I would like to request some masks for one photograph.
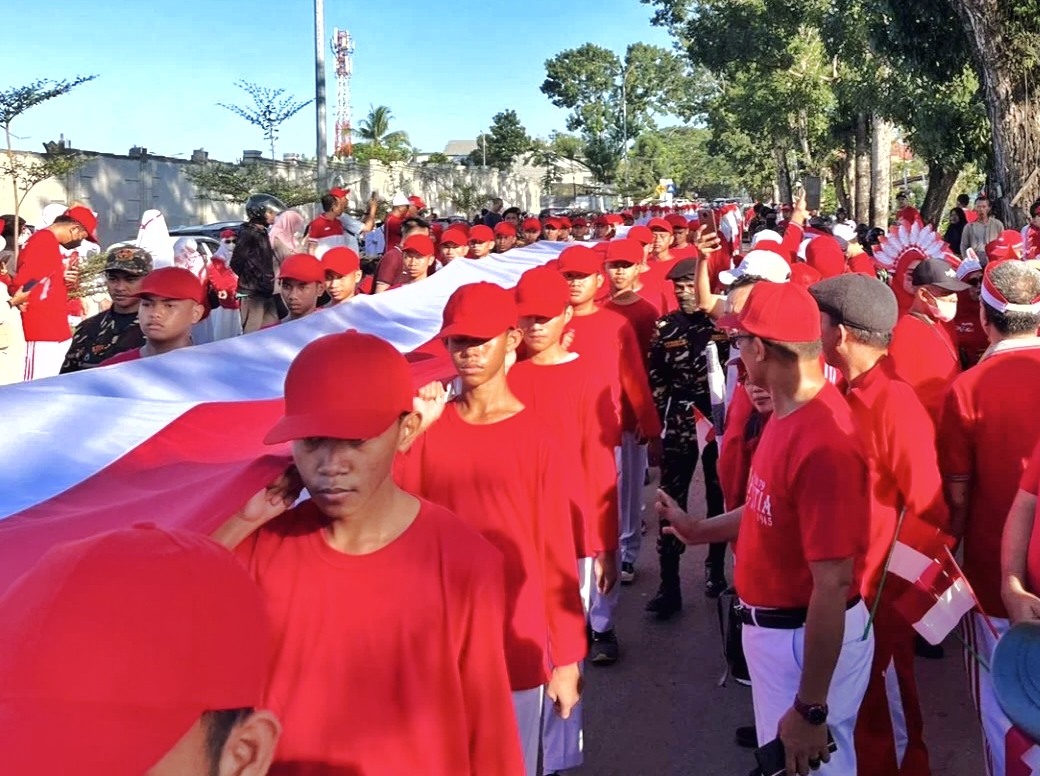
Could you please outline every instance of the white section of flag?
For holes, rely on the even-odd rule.
[[[933,645],[941,644],[945,639],[958,625],[963,616],[975,607],[976,601],[964,577],[959,577],[921,618],[913,624],[914,629],[927,641]]]
[[[912,583],[916,582],[922,574],[935,560],[902,542],[897,542],[893,551],[888,570],[892,573]]]

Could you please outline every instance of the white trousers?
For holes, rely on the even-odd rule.
[[[995,694],[990,674],[966,648],[964,658],[971,693],[982,727],[986,768],[988,776],[1035,776],[1040,773],[1040,744],[1032,741],[1010,722],[1000,706]],[[961,625],[965,641],[988,665],[992,665],[992,657],[998,638],[993,635],[982,614],[972,611],[963,619]],[[1010,628],[1009,620],[990,617],[990,619],[1001,638]]]
[[[792,706],[799,687],[804,661],[805,627],[793,630],[772,629],[744,625],[742,642],[751,678],[756,728],[760,747],[776,738],[780,719]],[[829,709],[827,724],[838,747],[830,762],[815,772],[821,776],[856,776],[856,760],[854,733],[857,715],[869,681],[874,648],[873,630],[864,641],[862,637],[869,615],[867,608],[862,601],[846,612],[843,646],[832,679],[827,701]]]
[[[544,687],[538,687],[530,689],[512,692],[512,698],[519,732],[521,748],[523,754],[526,776],[537,776],[537,770],[541,729],[541,721]]]
[[[621,562],[634,564],[638,557],[642,542],[642,527],[644,503],[644,483],[648,466],[647,457],[647,446],[639,443],[636,433],[627,431],[622,433],[622,445],[615,449],[618,478],[620,541]]]
[[[24,378],[26,381],[56,376],[59,372],[71,343],[71,338],[62,342],[38,341],[26,341]]]

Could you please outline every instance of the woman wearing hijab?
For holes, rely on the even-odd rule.
[[[176,240],[173,246],[174,266],[189,270],[197,277],[202,280],[206,266],[206,261],[203,255],[199,253],[197,241],[189,237],[183,237]]]
[[[270,241],[276,257],[276,262],[278,266],[289,256],[304,252],[300,244],[299,237],[302,233],[305,223],[303,216],[295,210],[289,209],[278,215],[269,233]]]
[[[949,225],[943,237],[944,240],[957,255],[960,255],[960,250],[962,234],[967,222],[967,217],[964,210],[959,206],[953,208],[950,212],[948,217]]]
[[[234,337],[243,333],[239,302],[237,298],[238,278],[228,265],[231,257],[234,243],[229,240],[224,240],[222,235],[222,244],[213,255],[206,260],[205,255],[200,255],[204,262],[202,272],[199,276],[207,293],[210,315],[193,328],[192,338],[196,344],[200,344]]]
[[[158,209],[146,210],[142,217],[136,241],[136,245],[150,254],[153,259],[153,269],[174,266],[173,240],[170,235],[164,216]]]

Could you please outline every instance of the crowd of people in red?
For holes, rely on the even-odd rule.
[[[677,566],[683,545],[711,544],[704,591],[713,598],[730,592],[753,698],[754,725],[737,733],[763,757],[775,746],[788,773],[926,776],[931,772],[913,667],[921,624],[902,605],[918,585],[893,573],[905,557],[943,558],[962,553],[963,577],[977,604],[960,624],[990,775],[1035,772],[1036,729],[1009,708],[991,670],[1000,641],[1017,623],[1040,623],[1040,414],[1040,280],[1031,231],[1001,231],[977,251],[970,236],[954,250],[904,204],[883,239],[808,213],[803,199],[780,211],[650,206],[587,218],[529,218],[497,206],[480,222],[437,230],[420,215],[424,203],[398,195],[383,226],[386,250],[368,275],[340,222],[348,192],[333,189],[300,240],[276,225],[287,212],[269,197],[250,202],[248,220],[200,270],[186,246],[175,266],[157,268],[148,249],[122,244],[105,257],[111,308],[69,330],[63,254],[95,236],[96,215],[76,205],[27,240],[7,286],[27,342],[25,377],[111,365],[183,349],[214,311],[230,311],[244,332],[291,323],[357,298],[422,282],[456,260],[475,261],[543,242],[556,244],[509,289],[487,282],[463,284],[447,300],[437,336],[422,349],[449,359],[455,375],[416,389],[406,357],[378,337],[352,330],[315,339],[297,355],[286,376],[284,414],[264,442],[291,445],[293,464],[207,538],[147,523],[55,548],[0,598],[0,762],[9,774],[396,776],[403,774],[553,774],[581,766],[586,742],[581,716],[585,666],[610,666],[622,657],[615,612],[622,587],[634,580],[645,524],[659,522],[660,591],[648,609],[664,619],[678,611]],[[699,457],[708,491],[706,510],[686,498]],[[726,545],[735,547],[733,586],[725,578]],[[944,606],[937,571],[931,573],[934,606]],[[662,486],[648,502],[643,493],[657,471]],[[374,201],[360,231],[374,229]],[[55,746],[55,728],[73,736]]]

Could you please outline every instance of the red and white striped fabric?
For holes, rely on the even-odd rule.
[[[167,355],[32,382],[0,387],[0,405],[4,406],[3,443],[0,447],[0,594],[53,544],[146,520],[210,533],[286,464],[289,448],[264,446],[261,439],[281,413],[283,384],[289,364],[302,347],[319,336],[352,328],[383,337],[409,356],[417,386],[452,373],[446,358],[413,351],[433,338],[440,327],[443,305],[458,286],[484,280],[511,288],[525,270],[557,257],[565,243],[541,243],[478,261],[459,261],[420,284],[356,300],[294,322],[244,336],[176,351]]]
[[[924,553],[902,542],[897,540],[887,571],[910,582],[912,586],[894,602],[894,607],[926,641],[934,645],[940,644],[957,626],[965,615],[977,606],[977,600],[961,569],[945,544],[937,541],[933,552]]]
[[[980,293],[981,299],[991,307],[999,312],[1019,312],[1034,314],[1040,312],[1040,296],[1035,299],[1029,304],[1015,304],[1008,301],[992,282],[991,271],[984,272]],[[999,266],[999,263],[990,263],[989,267]]]

